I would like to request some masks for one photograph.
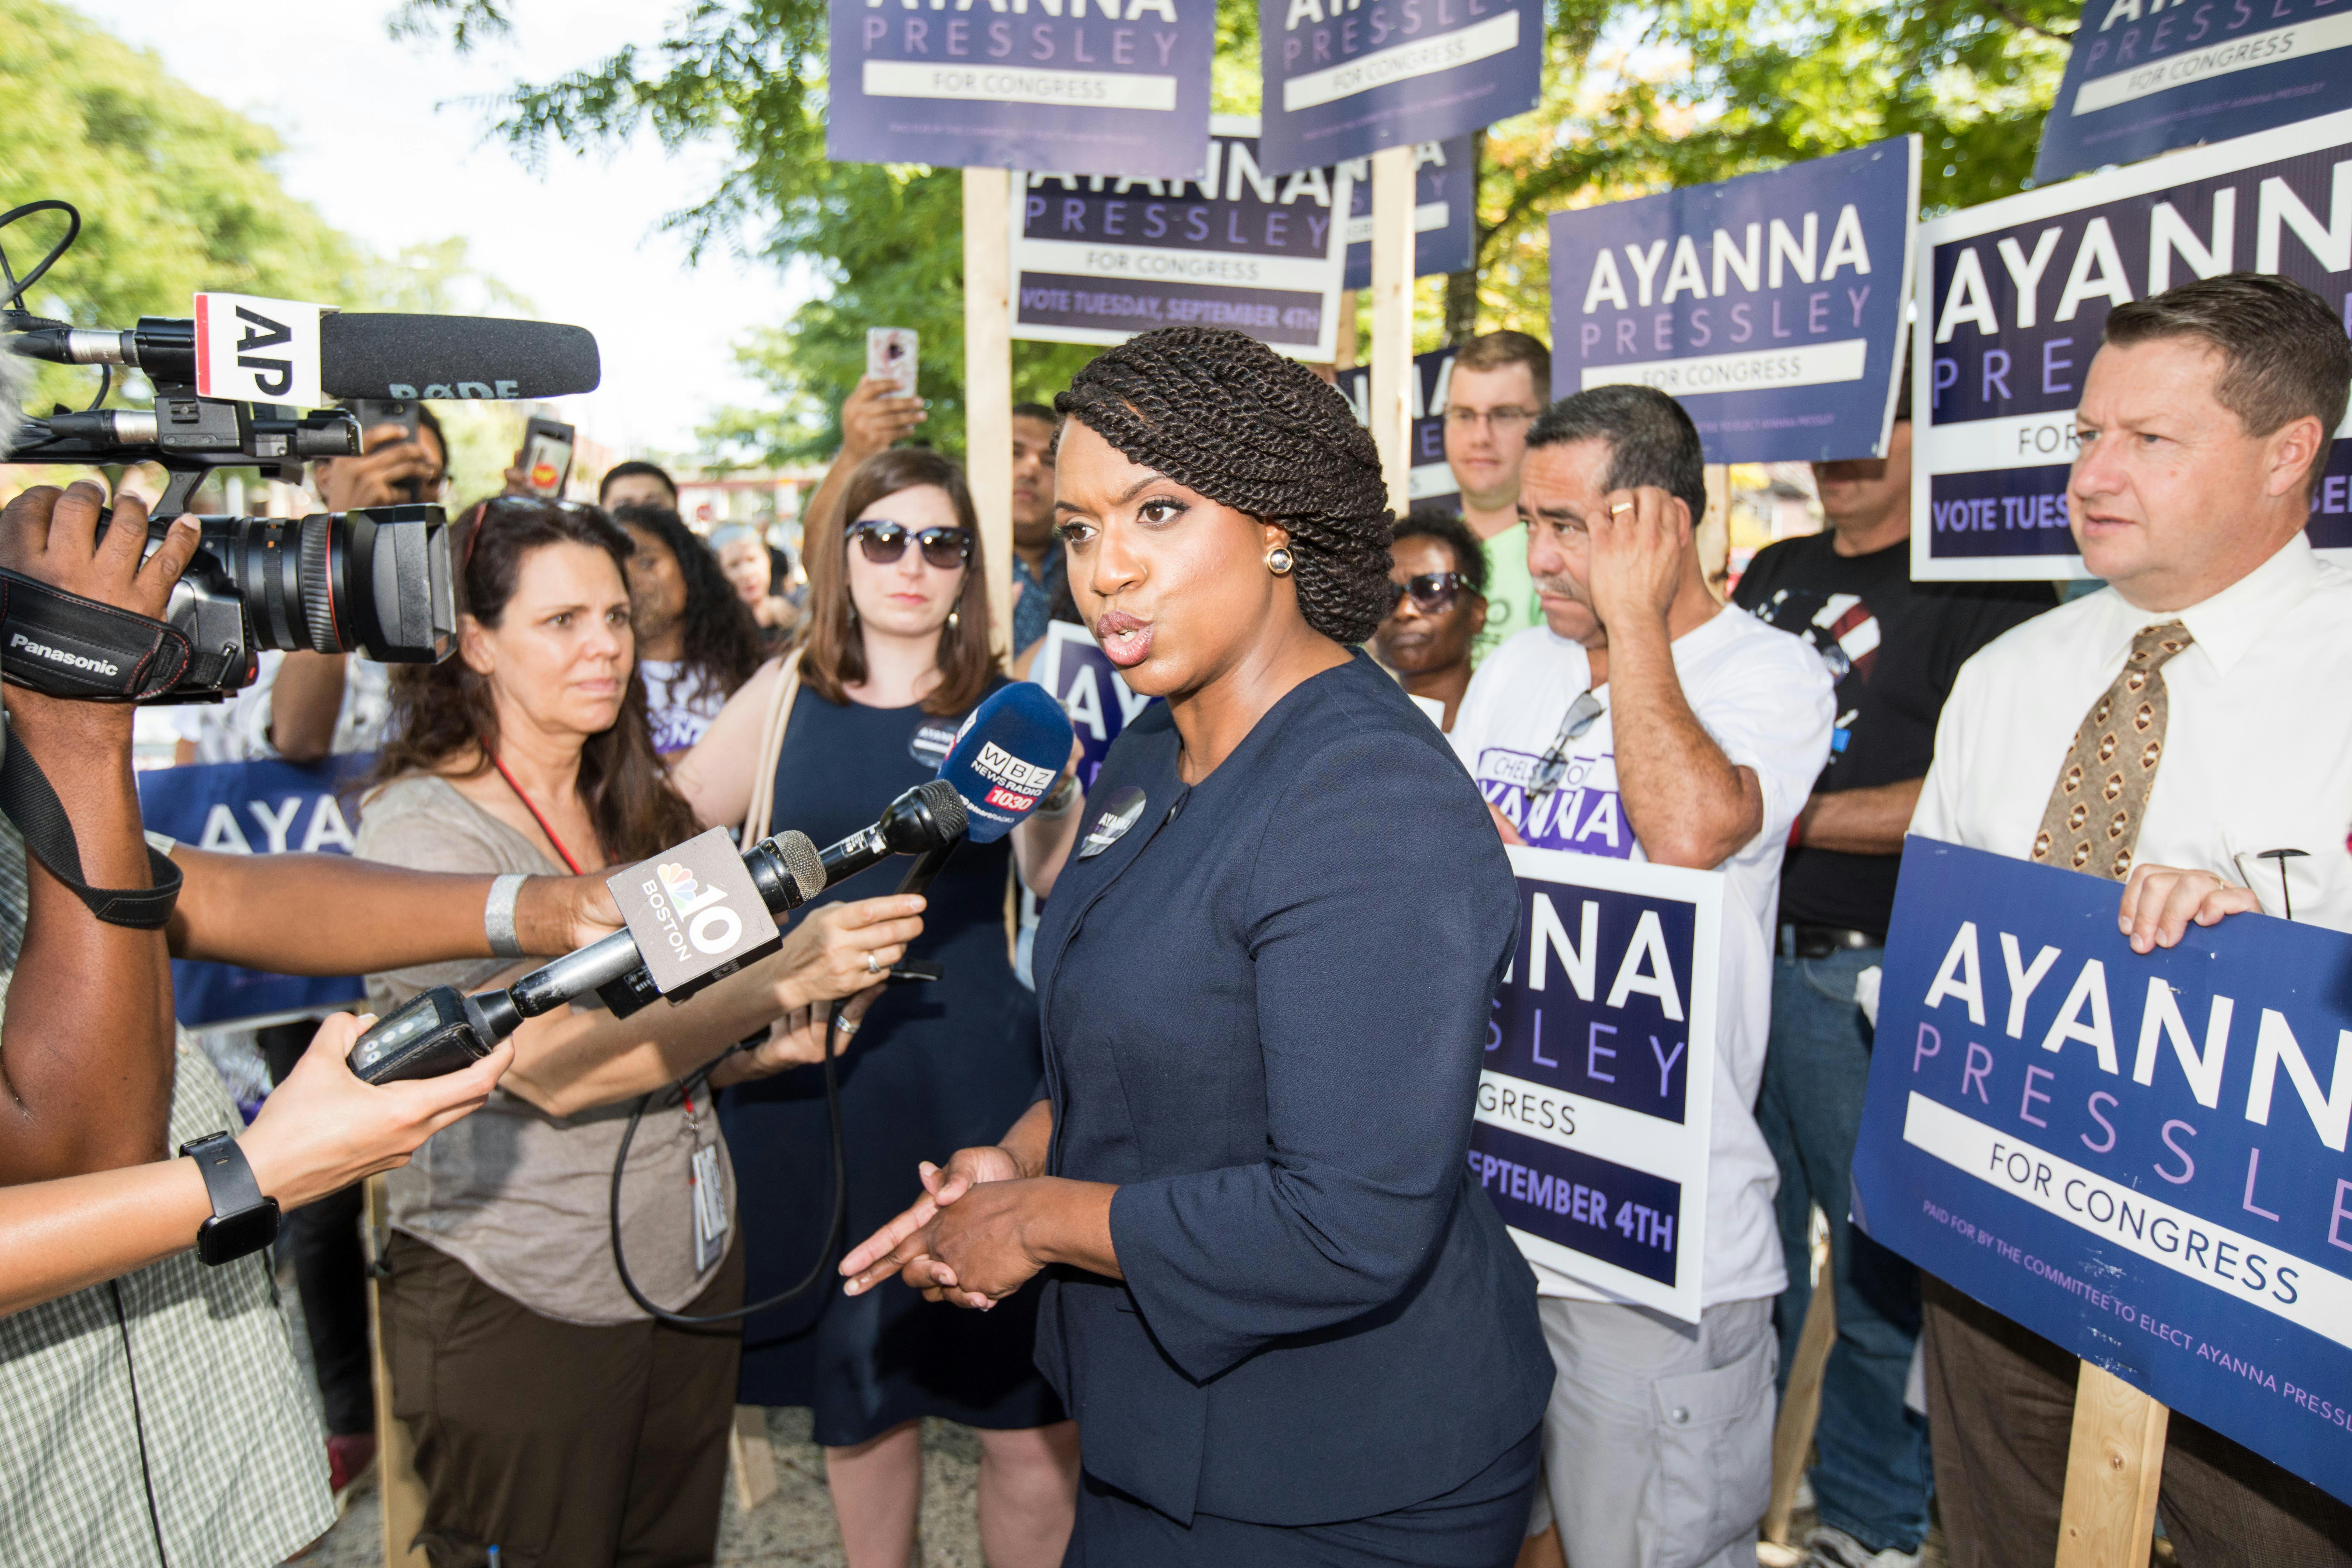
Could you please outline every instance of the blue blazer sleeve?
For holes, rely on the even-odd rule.
[[[1271,1132],[1263,1162],[1125,1184],[1112,1201],[1111,1235],[1127,1281],[1159,1345],[1193,1379],[1208,1380],[1274,1341],[1350,1321],[1399,1298],[1427,1266],[1456,1208],[1492,994],[1516,934],[1517,898],[1508,862],[1475,789],[1453,756],[1423,739],[1384,727],[1330,741],[1290,777],[1265,824],[1244,910]]]

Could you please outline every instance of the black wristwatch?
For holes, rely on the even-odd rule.
[[[183,1144],[179,1152],[196,1161],[215,1212],[200,1227],[194,1247],[199,1261],[215,1267],[257,1251],[276,1240],[281,1225],[278,1201],[263,1195],[243,1152],[226,1130]]]

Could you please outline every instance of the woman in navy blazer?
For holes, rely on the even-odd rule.
[[[1533,1278],[1465,1163],[1491,997],[1516,933],[1513,879],[1481,799],[1436,730],[1363,654],[1353,650],[1391,607],[1387,518],[1374,447],[1337,394],[1300,366],[1232,331],[1175,327],[1143,335],[1096,360],[1064,395],[1055,493],[1076,602],[1135,691],[1167,697],[1121,734],[1069,831],[1088,830],[1055,879],[1035,950],[1047,1074],[1040,1099],[996,1147],[963,1151],[923,1178],[930,1195],[844,1261],[854,1292],[896,1272],[926,1293],[982,1309],[1045,1273],[1037,1358],[1078,1422],[1085,1475],[1068,1563],[1402,1563],[1498,1568],[1514,1561],[1528,1516],[1552,1364],[1537,1322]]]

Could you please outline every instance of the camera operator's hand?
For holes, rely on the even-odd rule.
[[[906,945],[920,934],[926,900],[919,894],[895,895],[825,905],[811,912],[789,933],[778,956],[779,969],[799,994],[786,1001],[788,1010],[811,1001],[821,1004],[864,991],[905,954]]]
[[[437,499],[444,478],[444,462],[419,437],[412,439],[404,426],[388,424],[372,427],[363,433],[362,456],[316,459],[312,474],[322,502],[330,511],[405,503],[417,494],[428,501]]]
[[[896,379],[868,376],[861,381],[844,404],[842,411],[843,457],[854,465],[883,450],[909,435],[927,416],[920,399],[900,395]]]
[[[24,937],[0,1036],[0,1093],[13,1113],[0,1129],[0,1184],[74,1175],[151,1161],[163,1153],[173,1072],[173,1037],[168,959],[163,932],[103,923],[36,859],[28,865]],[[94,888],[144,889],[153,885],[131,763],[133,705],[54,699],[11,684],[4,695],[12,731],[9,740],[47,776],[72,828],[84,879]],[[63,492],[47,486],[28,489],[0,511],[0,565],[118,609],[157,618],[199,541],[195,521],[183,517],[142,565],[149,518],[143,502],[125,496],[102,537],[98,529],[106,496],[97,485],[79,481]]]
[[[334,1192],[373,1173],[403,1165],[415,1148],[434,1133],[481,1107],[513,1058],[511,1044],[502,1044],[481,1060],[447,1076],[373,1086],[355,1077],[346,1060],[360,1034],[377,1020],[339,1013],[325,1020],[302,1058],[265,1100],[253,1124],[237,1139],[263,1193],[289,1209]]]
[[[845,1053],[866,1014],[883,993],[883,985],[876,983],[845,1002],[838,1025],[829,1028],[832,1003],[815,1002],[777,1019],[760,1047],[729,1055],[712,1072],[708,1082],[715,1089],[762,1078],[793,1068],[822,1061],[829,1031],[832,1035],[831,1050],[835,1057]]]
[[[99,486],[85,479],[62,491],[45,485],[28,489],[9,502],[0,519],[0,564],[79,595],[151,617],[161,618],[172,588],[198,547],[199,531],[195,517],[184,514],[176,519],[163,543],[142,563],[148,521],[148,507],[139,497],[125,493],[115,507],[112,523],[101,537],[97,529],[107,497]]]

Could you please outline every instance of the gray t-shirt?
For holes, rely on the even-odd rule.
[[[623,1289],[613,1259],[608,1224],[611,1173],[634,1100],[559,1119],[518,1097],[498,1089],[480,1110],[436,1134],[387,1177],[391,1226],[457,1258],[485,1283],[543,1316],[582,1324],[610,1324],[646,1318]],[[680,1310],[709,1283],[719,1263],[698,1272],[692,1210],[692,1156],[698,1145],[717,1145],[730,1235],[733,1229],[733,1181],[714,1114],[700,1093],[693,1114],[657,1093],[633,1141],[623,1192],[623,1229],[632,1279],[651,1300],[669,1310]],[[365,799],[356,854],[419,870],[562,875],[535,843],[484,811],[440,777],[413,776],[387,784]],[[369,1004],[381,1013],[435,984],[477,991],[516,967],[510,960],[483,959],[369,975]]]

